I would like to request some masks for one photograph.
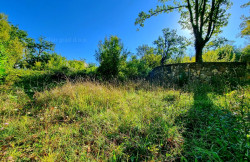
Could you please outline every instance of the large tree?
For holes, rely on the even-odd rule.
[[[157,0],[163,4],[155,8],[157,9],[152,9],[147,12],[140,12],[138,17],[136,20],[135,25],[139,24],[143,28],[145,20],[153,16],[156,16],[162,13],[168,13],[176,10],[180,12],[181,16],[179,23],[181,24],[183,28],[187,28],[192,30],[195,40],[194,44],[196,52],[196,62],[202,62],[202,51],[204,47],[213,35],[216,35],[221,32],[221,27],[228,25],[228,18],[230,14],[226,13],[226,11],[231,5],[230,0]],[[173,3],[168,5],[164,4],[169,1],[172,1]]]

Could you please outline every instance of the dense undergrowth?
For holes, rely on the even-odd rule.
[[[67,82],[59,86],[54,84],[49,88],[44,88],[36,90],[32,84],[26,88],[21,86],[21,80],[11,92],[0,92],[0,160],[5,161],[28,161],[32,160],[47,161],[141,161],[147,160],[160,161],[245,161],[249,160],[249,107],[250,103],[249,86],[237,86],[230,88],[226,86],[219,90],[212,85],[191,84],[178,89],[158,87],[145,82],[129,83],[117,85],[90,81]],[[43,87],[38,78],[39,87]],[[32,94],[28,90],[32,88]]]

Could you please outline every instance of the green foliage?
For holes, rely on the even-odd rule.
[[[5,50],[3,45],[1,43],[0,45],[0,83],[2,83],[5,75],[6,75],[6,66],[5,66],[7,62],[7,58],[6,57],[4,54],[5,51],[3,50]]]
[[[158,66],[160,66],[160,62],[162,58],[162,56],[160,55],[150,54],[146,54],[148,55],[145,55],[140,59],[145,62],[145,63],[148,67],[153,69],[154,68]]]
[[[150,47],[147,45],[142,45],[137,48],[137,56],[141,57],[139,58],[140,62],[143,62],[147,66],[152,69],[158,66],[160,66],[161,55],[157,54],[157,50],[155,48],[151,47]],[[132,57],[132,60],[135,60],[136,57]]]
[[[243,15],[241,19],[244,21],[240,24],[240,26],[242,31],[241,32],[241,37],[243,37],[248,38],[250,34],[250,16],[245,16]],[[241,8],[245,8],[249,7],[250,3],[250,2],[247,3],[242,5]]]
[[[69,65],[68,66],[73,70],[77,71],[78,70],[82,70],[86,69],[87,65],[84,60],[78,61],[80,60],[69,60],[68,63]]]
[[[6,15],[2,14],[0,14],[0,83],[4,81],[6,76],[10,73],[11,70],[13,70],[14,66],[21,58],[22,57],[24,48],[23,43],[19,38],[17,32],[16,28],[13,28],[9,23]]]
[[[215,49],[217,50],[213,50],[206,52],[203,56],[203,60],[206,62],[234,62],[236,61],[236,54],[233,46],[227,45],[222,47]],[[237,60],[238,62],[239,60],[239,59]]]
[[[240,49],[228,44],[225,45],[221,46],[220,46],[214,49],[208,50],[203,54],[203,61],[206,62],[243,62],[247,60],[248,58],[248,51],[247,47],[244,49]],[[181,58],[180,57],[180,62],[183,63],[195,62],[195,58],[193,57],[185,56]],[[174,61],[175,63],[177,62],[175,61]]]
[[[247,20],[246,22],[246,26],[241,32],[242,37],[247,36],[249,36],[250,34],[250,20]]]
[[[37,43],[32,39],[26,39],[26,50],[25,57],[18,63],[20,67],[25,68],[31,68],[29,69],[36,68],[34,69],[38,68],[36,66],[37,62],[40,62],[41,64],[41,68],[43,69],[45,68],[45,64],[47,64],[50,60],[55,59],[57,54],[54,53],[53,50],[55,46],[52,42],[46,41],[44,37],[40,37]]]
[[[45,39],[44,37],[40,37],[37,43],[35,40],[29,38],[25,39],[26,43],[26,52],[25,57],[16,64],[21,68],[26,68],[36,70],[58,70],[64,67],[68,67],[69,68],[73,71],[79,70],[83,70],[85,69],[87,65],[84,61],[72,60],[68,60],[64,57],[54,52],[54,50],[55,44],[46,40]]]
[[[10,69],[13,68],[16,62],[21,59],[23,52],[24,49],[23,44],[20,40],[18,36],[14,34],[15,32],[15,31],[8,22],[7,18],[8,17],[3,14],[1,14],[0,17],[0,39],[1,57],[3,57],[8,60],[7,61],[5,65],[6,69]]]
[[[243,21],[240,26],[242,31],[241,32],[241,37],[243,37],[247,39],[249,39],[250,29],[250,16],[244,16],[243,14],[242,19]],[[241,61],[245,62],[249,62],[250,60],[250,45],[247,45],[242,51]],[[241,7],[244,8],[249,7],[250,3],[250,2],[247,3],[242,5]]]
[[[176,59],[182,57],[184,54],[184,52],[189,44],[188,40],[184,37],[182,36],[178,36],[176,32],[178,31],[174,30],[170,30],[169,28],[165,28],[164,30],[163,28],[163,38],[161,35],[154,43],[157,47],[157,53],[162,56],[161,63],[161,65],[164,65],[166,61],[166,60],[171,59],[169,58]]]
[[[25,46],[27,42],[28,38],[29,40],[27,32],[19,29],[18,26],[11,25],[11,29],[10,36],[13,38],[17,37],[18,39],[19,37],[20,42]]]
[[[149,54],[157,54],[157,52],[155,48],[153,47],[147,46],[149,45],[143,44],[145,45],[138,46],[137,50],[136,48],[137,52],[137,56],[142,57]]]
[[[179,23],[185,28],[189,29],[193,32],[195,40],[194,45],[195,43],[196,57],[196,62],[202,62],[202,51],[204,47],[213,35],[218,35],[221,31],[221,27],[228,25],[228,18],[230,14],[227,14],[226,11],[231,5],[230,0],[182,0],[184,1],[178,0],[172,0],[172,5],[164,4],[170,0],[160,0],[158,1],[163,4],[155,9],[150,9],[147,13],[143,12],[139,13],[138,17],[135,22],[136,26],[138,24],[143,28],[145,20],[153,16],[156,16],[162,13],[168,13],[172,12],[176,10],[180,12],[181,16]]]
[[[226,45],[230,42],[233,42],[231,41],[230,41],[224,37],[215,37],[214,39],[207,43],[207,45],[205,47],[206,50],[214,50],[221,47]]]
[[[248,45],[242,50],[242,54],[240,60],[240,61],[245,62],[250,62],[250,45]]]
[[[126,51],[125,51],[120,39],[116,36],[112,36],[108,38],[106,37],[103,43],[101,40],[98,46],[98,50],[96,52],[96,60],[99,61],[100,65],[98,68],[98,72],[104,77],[107,79],[116,78],[121,70],[121,67],[122,63],[126,61],[127,55]]]
[[[121,69],[121,71],[119,75],[121,80],[122,79],[124,80],[131,79],[146,78],[151,70],[156,67],[159,66],[160,66],[161,55],[156,54],[156,52],[155,48],[151,47],[150,47],[147,45],[142,45],[137,48],[137,55],[132,55],[129,60],[128,60],[122,64]],[[121,73],[122,75],[124,77],[121,77]],[[137,56],[138,56],[140,57],[137,58]]]
[[[8,22],[7,20],[8,20],[7,16],[5,14],[1,13],[0,14],[0,38],[1,42],[6,41],[8,41],[10,38],[10,33],[11,27]]]
[[[19,88],[7,94],[0,92],[0,113],[2,117],[0,123],[0,151],[2,160],[29,161],[113,161],[177,161],[181,159],[185,161],[233,161],[242,160],[249,161],[248,151],[249,147],[249,126],[248,122],[249,112],[249,87],[240,87],[234,90],[229,89],[225,90],[221,94],[217,93],[211,85],[194,84],[186,87],[186,91],[165,89],[160,87],[153,87],[144,81],[140,84],[129,83],[124,86],[105,85],[95,82],[83,82],[69,83],[62,86],[57,86],[49,90],[44,89],[40,92],[35,91],[31,98],[26,92]]]
[[[122,70],[126,78],[124,79],[134,79],[143,78],[147,77],[147,76],[152,69],[154,67],[150,67],[150,66],[149,62],[147,62],[145,57],[144,57],[141,59],[137,59],[136,56],[133,55],[129,61],[127,61],[126,65]],[[159,58],[157,61],[159,65]],[[150,61],[152,61],[151,59]]]
[[[97,64],[91,63],[89,64],[88,65],[86,69],[86,73],[92,75],[96,75],[98,67],[95,65]]]
[[[44,64],[45,69],[46,69],[50,70],[48,69],[54,70],[61,69],[63,67],[67,67],[68,65],[67,59],[64,57],[62,57],[62,56],[55,53],[54,53],[50,55],[49,54],[47,59],[48,61],[48,62]]]

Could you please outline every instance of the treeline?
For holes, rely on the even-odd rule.
[[[72,71],[76,71],[83,70],[88,66],[84,60],[68,60],[64,57],[54,51],[55,44],[47,40],[43,37],[41,37],[37,40],[29,37],[26,31],[21,30],[16,26],[12,25],[8,20],[7,16],[3,14],[0,14],[0,83],[11,81],[16,75],[20,75],[23,73],[29,73],[32,71],[48,71],[46,70],[54,71],[62,69],[68,69]],[[23,71],[20,73],[17,71]]]
[[[187,38],[178,35],[176,30],[172,30],[168,28],[164,29],[162,35],[158,39],[153,42],[153,46],[146,45],[142,45],[137,48],[137,52],[134,54],[126,50],[120,38],[113,36],[107,37],[99,43],[95,55],[99,64],[98,68],[95,64],[88,64],[83,60],[68,60],[64,57],[54,51],[55,44],[41,37],[37,40],[29,37],[26,31],[20,30],[17,26],[10,24],[6,15],[0,13],[0,82],[2,83],[15,82],[15,79],[27,73],[52,72],[60,72],[68,75],[79,72],[92,75],[100,79],[106,79],[117,78],[121,80],[145,78],[152,69],[158,66],[163,65],[177,63],[195,62],[195,57],[190,57],[186,52],[191,43]],[[203,61],[212,62],[231,62],[246,61],[249,57],[249,45],[243,49],[236,48],[226,38],[216,38],[207,44],[203,53]]]

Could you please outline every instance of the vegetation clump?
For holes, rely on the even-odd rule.
[[[206,85],[200,88],[188,87],[183,90],[172,90],[148,85],[147,89],[140,84],[133,83],[128,86],[104,84],[96,82],[89,82],[85,81],[73,83],[69,82],[61,86],[35,93],[32,99],[22,89],[18,89],[9,94],[1,93],[0,105],[1,121],[0,127],[1,155],[1,160],[36,160],[53,161],[57,160],[78,161],[127,160],[132,161],[155,160],[159,161],[184,160],[240,160],[250,160],[247,151],[249,147],[249,125],[248,121],[249,111],[249,86],[240,87],[234,90],[227,90],[222,94],[218,94]]]

